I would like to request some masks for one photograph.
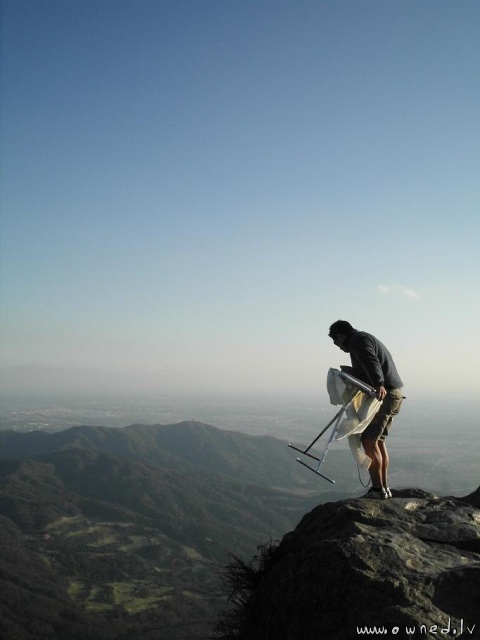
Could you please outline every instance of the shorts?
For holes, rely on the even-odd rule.
[[[394,416],[398,414],[403,401],[403,394],[401,389],[393,389],[388,391],[378,411],[375,415],[371,422],[361,434],[362,439],[371,440],[377,440],[384,441],[388,434],[389,428],[392,422]]]

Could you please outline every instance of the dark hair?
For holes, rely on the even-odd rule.
[[[343,334],[347,336],[347,337],[351,335],[355,330],[353,326],[347,321],[343,320],[338,320],[331,325],[329,329],[329,337],[333,338],[339,334]]]

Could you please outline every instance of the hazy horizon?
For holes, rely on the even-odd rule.
[[[242,421],[247,419],[249,433],[265,434],[265,424],[255,429],[255,422],[250,420],[253,415],[274,416],[278,424],[293,422],[299,425],[303,423],[315,429],[329,415],[333,416],[340,408],[331,404],[325,384],[320,384],[315,392],[304,390],[300,393],[232,391],[197,390],[190,393],[184,389],[171,389],[153,386],[147,387],[132,385],[128,388],[113,385],[103,388],[94,382],[89,385],[82,386],[66,383],[62,388],[49,386],[48,381],[43,380],[43,385],[33,383],[28,387],[20,386],[0,389],[0,425],[7,414],[36,413],[56,414],[60,425],[63,416],[67,419],[65,426],[84,424],[102,424],[102,418],[107,418],[105,425],[126,426],[135,422],[155,423],[176,422],[193,419],[223,428],[231,428],[234,424],[242,431]],[[400,415],[394,421],[413,429],[413,437],[417,428],[437,426],[438,434],[444,437],[446,432],[453,439],[461,436],[466,417],[469,430],[476,424],[478,410],[473,402],[460,396],[404,392],[406,396]],[[228,426],[222,423],[227,418]],[[78,420],[81,415],[86,421]]]
[[[66,394],[73,398],[80,398],[102,396],[112,397],[125,395],[134,397],[170,395],[184,397],[214,397],[225,398],[238,396],[247,397],[270,397],[315,398],[322,402],[328,402],[326,383],[328,369],[309,378],[307,384],[300,383],[292,384],[288,381],[279,384],[277,380],[267,383],[260,376],[256,382],[254,374],[249,381],[234,385],[231,380],[205,374],[200,376],[195,372],[167,370],[163,371],[116,370],[99,367],[87,367],[83,368],[34,365],[20,365],[0,368],[0,398],[8,396],[13,397],[31,394],[56,396],[61,397]],[[448,386],[448,380],[444,381],[445,388],[439,393],[436,387],[428,379],[421,386],[405,385],[404,392],[410,397],[429,402],[454,403],[461,401],[468,405],[474,402],[468,398],[468,380],[462,381],[462,385]],[[342,364],[349,364],[349,357],[339,359]],[[472,390],[476,387],[478,381],[474,380]]]

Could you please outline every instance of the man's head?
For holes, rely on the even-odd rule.
[[[329,337],[333,339],[334,344],[340,348],[343,352],[349,352],[349,348],[350,338],[352,334],[355,330],[353,326],[348,322],[344,320],[338,320],[330,326],[329,331]]]

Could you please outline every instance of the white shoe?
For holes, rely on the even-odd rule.
[[[382,488],[380,489],[374,489],[373,487],[362,497],[364,498],[375,499],[379,499],[383,500],[388,498],[388,496],[386,490]]]
[[[392,493],[389,487],[386,487],[385,489],[386,495],[387,493],[386,497],[389,498],[393,498]]]

